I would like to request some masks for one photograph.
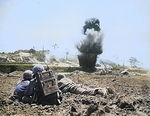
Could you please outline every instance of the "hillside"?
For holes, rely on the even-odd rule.
[[[37,56],[34,55],[30,53],[20,52],[16,52],[18,53],[0,53],[0,62],[15,63],[13,62],[27,63],[38,63],[41,62],[37,60]]]
[[[115,92],[115,94],[104,97],[100,95],[90,96],[92,95],[83,95],[67,93],[63,93],[63,99],[62,104],[58,106],[54,105],[47,105],[43,106],[38,104],[24,104],[21,102],[14,102],[9,99],[13,93],[13,91],[18,81],[22,80],[22,76],[23,72],[21,71],[16,71],[9,73],[0,73],[0,115],[16,115],[20,116],[31,115],[35,116],[40,115],[47,116],[45,115],[58,116],[117,116],[115,115],[124,116],[134,116],[132,115],[141,116],[149,116],[150,114],[150,71],[145,70],[138,68],[133,68],[118,66],[111,67],[109,62],[102,62],[106,65],[101,64],[97,68],[97,72],[89,73],[77,70],[73,72],[67,73],[69,72],[58,72],[64,74],[73,81],[78,84],[82,84],[91,88],[105,87],[110,86]],[[0,54],[1,62],[7,62],[11,63],[16,62],[31,63],[35,64],[36,63],[40,63],[44,64],[43,62],[38,60],[37,56],[31,53],[21,52],[6,54]],[[48,64],[49,66],[68,67],[77,67],[80,65],[74,62],[63,60],[65,61],[59,61],[55,59],[51,60]]]
[[[44,64],[45,60],[45,54],[48,50],[43,51],[45,52],[41,51],[37,51],[34,53],[28,53],[28,51],[20,50],[19,51],[12,53],[0,53],[0,62],[5,63],[28,63],[37,64],[39,63]],[[57,59],[57,61],[55,58],[51,58],[47,61],[45,62],[50,66],[66,67],[78,67],[79,65],[77,61],[73,61],[65,60],[66,59],[62,60]]]

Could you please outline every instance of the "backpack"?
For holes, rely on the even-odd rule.
[[[53,104],[57,105],[61,104],[62,98],[62,92],[59,90],[57,80],[53,71],[52,70],[48,70],[48,71],[39,72],[33,75],[33,82],[34,82],[33,84],[31,80],[31,85],[29,85],[29,88],[26,93],[26,96],[29,96],[33,94],[32,100],[31,103],[38,103],[44,105],[55,105]]]

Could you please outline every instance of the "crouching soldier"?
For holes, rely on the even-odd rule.
[[[35,89],[35,87],[37,83],[37,81],[34,74],[38,72],[42,72],[44,69],[45,68],[41,65],[35,65],[32,70],[33,71],[29,70],[26,70],[23,74],[23,79],[20,83],[19,82],[15,88],[13,95],[11,98],[13,100],[19,99],[18,100],[23,102],[26,103],[32,103],[34,99],[33,100]]]
[[[48,104],[54,104],[59,105],[61,102],[62,101],[61,92],[58,87],[57,83],[55,83],[57,88],[56,89],[58,90],[54,91],[51,91],[51,86],[54,86],[50,84],[52,83],[48,83],[49,85],[45,87],[49,87],[44,89],[49,89],[48,92],[51,92],[45,95],[45,94],[43,88],[44,87],[47,82],[43,83],[43,86],[42,83],[40,81],[40,74],[42,75],[46,73],[51,75],[50,72],[52,71],[45,71],[43,65],[39,64],[37,64],[33,67],[32,71],[28,70],[25,71],[23,75],[23,79],[15,88],[13,97],[12,101],[14,98],[25,103],[31,103]],[[48,82],[55,79],[54,76],[53,78],[49,78],[49,80]],[[46,75],[46,79],[48,79],[47,77]]]
[[[25,93],[27,89],[28,85],[29,87],[30,81],[32,78],[32,71],[30,70],[26,70],[23,74],[23,79],[20,83],[19,82],[15,88],[13,95],[14,100],[15,99],[19,99],[17,100],[22,101],[22,99],[25,95]]]
[[[30,81],[30,82],[26,88],[26,90],[24,92],[24,96],[22,97],[22,101],[25,103],[30,103],[37,102],[37,100],[35,100],[37,96],[34,95],[38,94],[39,96],[40,92],[38,88],[38,86],[39,86],[36,78],[35,75],[37,72],[41,72],[44,71],[44,67],[42,65],[38,64],[34,66],[32,70],[33,75],[31,80]]]
[[[51,105],[55,104],[56,105],[60,105],[62,100],[61,92],[58,87],[57,82],[57,78],[56,80],[55,76],[51,70],[44,70],[44,66],[40,64],[36,64],[33,68],[32,70],[33,74],[33,78],[30,82],[30,83],[27,88],[25,92],[25,95],[22,100],[24,101],[22,102],[32,103],[36,103],[44,105]]]

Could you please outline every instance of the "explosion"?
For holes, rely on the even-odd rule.
[[[88,30],[87,29],[87,34],[85,38],[84,37],[83,41],[80,41],[76,46],[76,47],[81,53],[82,54],[97,54],[97,55],[102,53],[103,52],[102,50],[102,46],[103,34],[104,33],[95,31],[92,29]]]

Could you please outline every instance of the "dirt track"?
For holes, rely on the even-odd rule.
[[[18,103],[16,102],[12,102],[9,98],[12,94],[14,88],[19,80],[21,80],[21,76],[22,74],[20,72],[20,77],[7,77],[7,74],[3,75],[0,76],[0,115],[15,115],[24,116],[35,115],[35,116],[39,115],[66,116],[118,116],[116,115],[123,116],[150,116],[150,75],[134,76],[123,76],[123,77],[111,75],[103,75],[83,74],[69,75],[66,77],[70,78],[77,83],[83,84],[90,87],[104,87],[108,86],[114,89],[116,93],[117,94],[111,95],[110,95],[106,98],[101,97],[103,96],[98,95],[94,96],[84,95],[77,95],[68,93],[64,94],[63,95],[63,99],[62,104],[58,106],[54,105],[48,105],[44,106],[33,104],[29,105],[29,104]]]

